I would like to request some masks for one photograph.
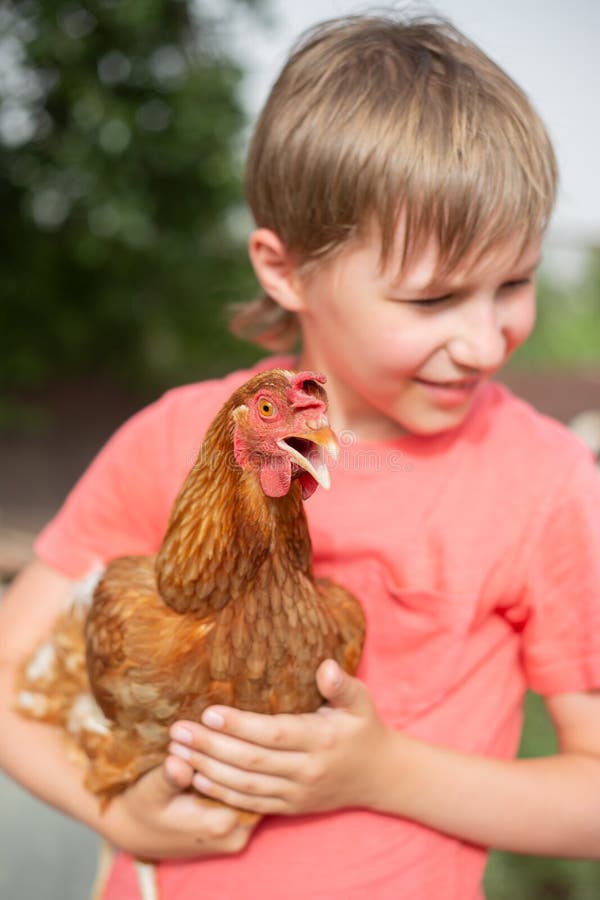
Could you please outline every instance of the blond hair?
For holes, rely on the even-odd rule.
[[[480,49],[443,18],[435,17],[407,17],[390,14],[346,17],[325,22],[306,32],[299,40],[275,84],[259,118],[249,150],[246,171],[246,195],[257,226],[273,229],[302,265],[327,259],[353,239],[361,239],[374,222],[380,233],[382,266],[388,261],[400,215],[405,226],[399,269],[413,261],[434,236],[439,247],[438,274],[450,273],[467,253],[479,259],[494,245],[512,243],[518,252],[545,230],[554,203],[557,180],[556,160],[546,129],[522,90]],[[295,316],[282,309],[266,295],[238,310],[231,327],[238,334],[277,350],[291,346],[299,333]]]

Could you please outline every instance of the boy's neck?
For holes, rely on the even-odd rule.
[[[310,371],[322,371],[329,376],[326,387],[328,398],[328,417],[332,428],[338,436],[348,436],[350,444],[357,441],[370,443],[388,441],[407,436],[410,432],[359,397],[342,384],[337,383],[327,371],[327,366],[314,359],[307,350],[304,350],[295,362],[296,369]]]

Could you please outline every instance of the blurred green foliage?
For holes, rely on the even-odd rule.
[[[586,252],[583,267],[577,278],[566,281],[550,277],[543,268],[538,281],[538,312],[536,326],[531,337],[515,354],[514,364],[524,367],[538,367],[561,366],[574,368],[600,364],[600,248],[594,248]]]
[[[494,852],[490,857],[485,880],[485,895],[488,900],[597,900],[600,895],[600,866],[598,862],[560,860]],[[541,696],[529,693],[525,708],[525,721],[519,755],[527,758],[549,755],[557,751],[554,731]]]
[[[108,372],[131,384],[155,386],[220,370],[244,357],[244,347],[226,336],[224,305],[256,290],[244,248],[234,226],[242,201],[238,144],[245,120],[237,93],[242,71],[219,43],[219,23],[237,6],[257,7],[257,0],[222,0],[217,14],[202,11],[206,3],[177,0],[15,0],[0,7],[0,241],[0,387],[34,387],[47,381]]]

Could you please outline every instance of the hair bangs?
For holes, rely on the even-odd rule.
[[[547,132],[525,94],[504,71],[447,21],[437,17],[420,18],[391,15],[354,16],[327,22],[309,31],[297,44],[272,91],[256,126],[246,166],[246,195],[257,225],[274,230],[305,271],[335,255],[355,240],[364,240],[376,226],[381,239],[381,265],[394,264],[402,272],[434,241],[437,245],[439,276],[443,277],[462,264],[471,265],[500,244],[518,258],[528,244],[542,236],[553,208],[558,175],[555,157]],[[277,330],[265,303],[253,305],[258,326],[253,339],[260,340],[261,316],[269,342]],[[289,314],[281,310],[275,317],[288,344],[293,331]]]
[[[433,241],[438,251],[438,276],[445,277],[467,259],[474,264],[496,247],[513,247],[517,259],[529,244],[542,237],[549,222],[555,199],[558,174],[552,146],[542,123],[533,112],[526,98],[504,73],[495,70],[504,87],[503,107],[486,95],[486,85],[467,77],[453,82],[431,80],[427,86],[427,103],[416,89],[409,104],[403,102],[397,115],[392,117],[395,126],[380,136],[377,154],[371,157],[371,162],[383,161],[382,168],[364,166],[360,176],[368,182],[360,193],[371,198],[371,207],[356,213],[361,221],[367,218],[376,223],[381,239],[381,262],[384,267],[392,255],[401,275]]]

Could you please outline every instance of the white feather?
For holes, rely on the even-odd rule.
[[[85,608],[90,607],[95,589],[103,575],[106,567],[102,563],[97,563],[84,578],[75,583],[69,597],[68,602],[68,606],[80,606]]]
[[[70,733],[76,734],[82,731],[86,731],[102,735],[108,734],[110,730],[110,722],[106,718],[91,694],[86,693],[78,696],[71,707],[67,724],[67,728]]]
[[[35,654],[27,666],[26,673],[28,680],[35,681],[42,678],[51,676],[56,656],[55,649],[52,643],[49,641],[40,645]]]

